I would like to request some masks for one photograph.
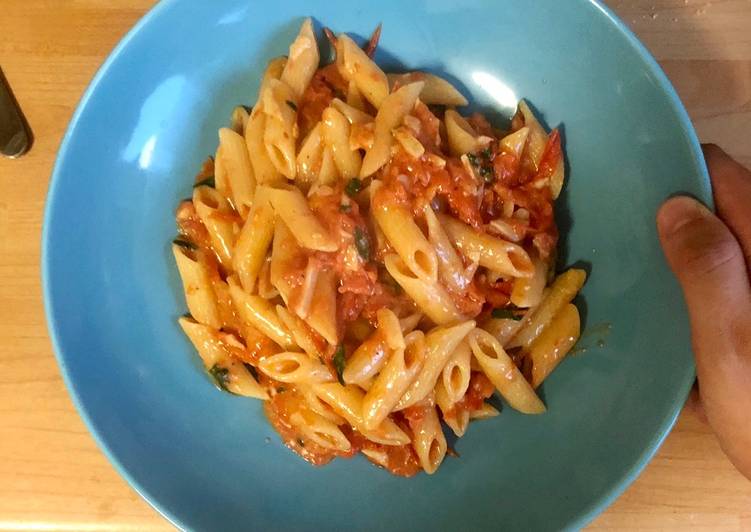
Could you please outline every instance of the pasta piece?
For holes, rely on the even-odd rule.
[[[393,350],[404,349],[406,345],[402,330],[401,324],[394,312],[387,308],[382,308],[377,311],[378,328],[382,331],[384,337],[389,348]]]
[[[448,109],[445,113],[445,120],[446,132],[450,150],[452,155],[459,156],[476,151],[484,146],[479,137],[470,124],[460,115],[452,109]]]
[[[304,384],[299,384],[295,386],[304,399],[308,408],[317,414],[332,422],[338,426],[346,423],[345,419],[334,412],[329,405],[320,400],[311,386]]]
[[[266,196],[265,187],[259,187],[256,193],[255,201],[246,221],[240,232],[233,251],[232,265],[238,276],[243,289],[249,293],[254,291],[258,275],[265,260],[266,255],[272,239],[274,230],[274,212]]]
[[[534,268],[534,273],[532,277],[515,279],[510,297],[512,304],[520,308],[529,308],[537,306],[542,299],[543,292],[547,281],[548,268],[547,264],[538,257],[533,257],[532,260]]]
[[[290,179],[294,179],[296,175],[296,140],[298,135],[297,116],[297,97],[289,86],[281,80],[270,79],[266,91],[263,95],[263,111],[266,116],[263,141],[269,159],[279,173]]]
[[[253,202],[256,182],[244,139],[241,135],[229,128],[221,128],[219,132],[220,151],[218,151],[217,160],[221,162],[221,166],[226,174],[232,201],[236,211],[245,219]]]
[[[369,430],[365,427],[362,412],[362,405],[364,393],[353,385],[343,386],[337,383],[313,384],[313,389],[320,399],[331,406],[336,413],[346,419],[355,429],[363,434],[368,439],[377,443],[390,446],[404,445],[410,443],[410,437],[395,424],[390,418],[386,418],[376,429]]]
[[[500,412],[493,406],[486,402],[484,402],[482,406],[478,409],[469,412],[469,417],[473,420],[477,420],[488,419],[500,415]]]
[[[231,267],[231,251],[234,245],[235,234],[239,221],[228,201],[216,190],[207,186],[199,186],[193,190],[193,203],[197,213],[207,230],[211,239],[212,247],[222,265],[226,267]]]
[[[554,317],[551,322],[529,347],[528,357],[531,362],[531,374],[530,383],[536,389],[557,366],[576,343],[580,335],[580,320],[579,313],[575,305],[568,304]]]
[[[323,148],[320,168],[318,176],[318,184],[323,185],[332,185],[338,181],[340,176],[334,160],[333,153],[330,146],[324,145]]]
[[[398,255],[392,254],[385,257],[384,262],[386,269],[393,278],[427,316],[436,324],[443,325],[461,320],[463,316],[446,290],[437,282],[426,282],[415,276]]]
[[[425,335],[426,354],[424,366],[397,404],[393,410],[401,410],[415,404],[424,399],[432,392],[443,369],[454,351],[471,330],[475,329],[475,322],[470,320],[450,327],[436,327]]]
[[[528,127],[522,127],[522,128],[506,136],[499,141],[499,147],[502,153],[512,154],[517,160],[521,160],[529,136],[530,128]]]
[[[389,160],[392,140],[391,131],[401,123],[404,117],[413,108],[422,89],[424,82],[416,82],[404,86],[386,97],[379,109],[375,119],[375,127],[373,145],[367,152],[363,161],[360,173],[360,177],[364,178],[370,176],[383,166]]]
[[[458,402],[465,394],[469,386],[471,374],[471,362],[472,352],[466,340],[460,343],[449,359],[442,371],[442,383],[448,398],[453,403]]]
[[[428,474],[432,474],[437,470],[444,458],[447,450],[447,443],[445,437],[441,428],[439,419],[435,407],[428,407],[422,418],[413,429],[414,434],[413,441],[413,446],[423,469]]]
[[[535,171],[537,171],[548,141],[548,135],[525,101],[520,100],[517,113],[523,117],[523,125],[529,129],[529,133],[525,155],[529,158],[533,165]]]
[[[370,430],[374,429],[387,417],[401,397],[423,367],[426,355],[424,335],[421,331],[413,331],[404,339],[406,346],[392,352],[386,364],[377,377],[364,398],[362,407],[365,427]]]
[[[358,107],[356,107],[344,102],[338,98],[334,98],[331,103],[331,106],[338,110],[341,114],[345,116],[347,120],[350,124],[366,124],[374,121],[374,117],[364,112]]]
[[[436,215],[430,206],[426,206],[423,211],[428,231],[428,238],[435,251],[438,261],[438,271],[440,279],[445,285],[458,292],[465,290],[468,287],[473,275],[468,275],[463,263]]]
[[[327,269],[320,272],[313,294],[312,304],[310,308],[310,314],[307,318],[307,323],[331,345],[338,345],[339,341],[339,333],[337,327],[337,313],[336,296],[337,290],[336,285],[337,281],[333,271]]]
[[[334,377],[329,369],[319,361],[311,358],[307,355],[303,353],[293,352],[281,352],[265,357],[260,361],[258,366],[261,371],[273,379],[280,382],[297,384],[295,383],[311,384],[321,382],[330,382],[334,380]]]
[[[355,150],[351,150],[349,145],[350,129],[349,123],[343,114],[334,108],[330,107],[325,109],[322,115],[322,133],[326,144],[330,149],[339,174],[344,179],[348,180],[359,175],[362,159],[359,152]]]
[[[360,91],[357,86],[353,81],[349,81],[348,86],[346,101],[348,105],[361,111],[365,111],[366,107],[364,99]]]
[[[255,110],[250,116],[245,128],[245,140],[247,149],[257,184],[273,185],[283,181],[281,175],[268,156],[264,142],[264,132],[266,128],[267,117],[264,113]]]
[[[323,150],[324,146],[321,131],[321,123],[316,124],[303,141],[297,156],[297,174],[296,181],[299,186],[308,188],[317,180],[322,164]]]
[[[400,326],[402,330],[402,334],[405,335],[415,329],[418,325],[424,314],[418,311],[404,317],[399,320]]]
[[[352,39],[345,34],[340,34],[337,39],[337,44],[336,48],[338,64],[340,72],[344,78],[354,83],[360,93],[376,108],[380,108],[382,104],[389,94],[388,80],[383,72]]]
[[[281,80],[289,86],[297,98],[299,99],[309,84],[319,64],[320,59],[317,42],[313,31],[312,20],[308,18],[303,22],[298,35],[289,48],[289,56],[287,61],[281,74]]]
[[[336,424],[310,410],[302,408],[293,412],[290,416],[290,422],[294,427],[298,429],[303,436],[324,448],[341,452],[348,452],[352,445]]]
[[[196,349],[205,366],[217,380],[218,385],[235,394],[266,400],[268,396],[266,391],[252,376],[240,361],[231,356],[226,346],[218,336],[216,331],[205,325],[198,323],[192,319],[183,317],[177,321]]]
[[[482,328],[487,331],[495,337],[501,344],[504,348],[508,346],[509,341],[519,330],[523,321],[507,318],[498,319],[492,318],[482,323]]]
[[[376,181],[371,186],[374,190],[375,200],[372,206],[372,213],[378,225],[389,242],[407,267],[415,277],[426,283],[435,283],[437,279],[438,264],[436,252],[420,230],[410,212],[401,204],[395,201],[385,200],[379,197],[380,183]]]
[[[270,275],[271,256],[267,256],[262,265],[258,276],[257,285],[257,294],[267,300],[275,298],[280,295],[279,291],[274,286],[271,282]]]
[[[276,309],[277,315],[284,326],[291,334],[295,343],[314,359],[319,359],[323,357],[324,353],[324,346],[316,339],[315,334],[309,326],[301,319],[297,316],[291,313],[283,306],[277,304]]]
[[[417,81],[424,81],[424,87],[420,94],[421,101],[427,105],[439,105],[451,107],[464,106],[468,105],[468,101],[451,83],[436,75],[424,72],[411,72],[402,74],[387,74],[387,78],[392,89],[396,83],[403,85]]]
[[[470,259],[473,255],[478,256],[480,265],[508,276],[529,278],[534,276],[534,266],[527,252],[519,245],[496,238],[489,235],[476,232],[472,227],[445,215],[438,215],[439,220],[449,236],[453,239],[458,249]]]
[[[333,239],[311,211],[305,198],[298,188],[290,187],[286,188],[270,188],[266,194],[276,214],[282,219],[301,246],[309,249],[321,251],[335,251],[339,248]]]
[[[418,139],[414,137],[410,129],[404,126],[399,126],[392,131],[393,136],[400,144],[406,153],[414,159],[418,159],[425,153],[425,149]]]
[[[249,110],[245,106],[239,105],[234,108],[231,115],[230,128],[237,133],[242,137],[244,137],[245,126],[246,126],[249,116]]]
[[[214,160],[214,188],[218,191],[225,197],[231,197],[231,191],[226,168],[224,166],[224,158],[222,155],[222,147],[220,143],[216,150]]]
[[[185,298],[189,312],[196,321],[216,329],[222,327],[215,297],[206,267],[196,256],[196,252],[187,249],[177,244],[172,244],[172,250],[182,282]]]
[[[279,291],[280,295],[285,303],[289,302],[291,292],[293,287],[290,281],[290,277],[299,271],[300,267],[305,264],[306,258],[304,252],[285,223],[278,218],[275,223],[270,269],[270,280],[274,287]]]
[[[458,437],[462,437],[466,432],[470,418],[470,412],[463,408],[455,408],[456,402],[451,400],[448,395],[442,380],[439,379],[434,389],[436,406],[440,409],[445,423],[454,433]]]
[[[541,414],[546,410],[544,405],[534,391],[532,387],[506,353],[498,340],[489,333],[481,329],[476,329],[468,335],[469,344],[477,361],[486,375],[512,408],[526,414]]]
[[[263,110],[263,97],[268,87],[271,80],[280,80],[287,63],[287,58],[282,56],[273,59],[269,62],[262,78],[258,93],[259,96],[257,105],[252,110],[251,116]]]
[[[550,288],[548,294],[534,311],[525,317],[518,332],[508,343],[509,347],[518,347],[529,348],[533,341],[540,335],[553,319],[567,304],[571,302],[582,287],[586,279],[586,272],[579,269],[570,269],[557,277]]]
[[[387,357],[388,351],[386,342],[382,330],[376,330],[373,334],[360,344],[358,348],[351,355],[348,360],[342,376],[345,383],[361,385],[376,375],[383,367],[387,361]]]
[[[285,349],[293,349],[297,347],[294,342],[290,334],[285,328],[277,316],[274,306],[269,302],[259,296],[248,294],[239,286],[235,284],[230,284],[230,293],[236,309],[243,321],[251,325]]]

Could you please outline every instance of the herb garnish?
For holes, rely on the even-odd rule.
[[[344,386],[343,373],[346,363],[344,346],[341,343],[337,348],[333,358],[333,363],[337,373],[337,377],[340,384]]]
[[[491,314],[492,318],[497,319],[510,319],[516,321],[520,321],[524,316],[515,313],[513,309],[507,308],[497,308],[492,310]]]
[[[217,385],[221,390],[228,391],[227,385],[229,384],[229,370],[220,366],[215,364],[209,370],[209,372],[214,379]]]
[[[296,112],[297,112],[298,108],[296,104],[292,101],[290,100],[286,100],[286,104]]]
[[[198,246],[190,241],[179,238],[177,238],[172,241],[172,243],[181,247],[188,250],[197,250]]]
[[[357,250],[362,259],[366,261],[366,262],[370,260],[371,256],[370,241],[367,231],[359,226],[358,225],[355,229],[354,237]]]
[[[362,181],[358,178],[351,178],[345,187],[345,191],[348,196],[353,197],[362,190]]]
[[[202,186],[207,186],[213,188],[215,188],[215,177],[212,175],[200,181],[195,183],[192,188],[196,188]]]

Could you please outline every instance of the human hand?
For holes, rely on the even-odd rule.
[[[692,198],[682,196],[670,199],[663,204],[657,215],[658,230],[665,256],[682,287],[689,313],[701,401],[708,421],[716,434],[724,451],[741,473],[751,480],[751,284],[748,276],[751,266],[751,172],[732,159],[716,145],[704,145],[704,152],[713,185],[717,216]]]

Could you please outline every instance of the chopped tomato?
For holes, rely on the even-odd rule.
[[[415,452],[411,445],[391,446],[383,445],[369,440],[356,431],[348,427],[341,427],[353,447],[365,452],[363,453],[368,460],[395,475],[405,477],[411,477],[418,473],[421,469]]]
[[[558,163],[562,156],[561,140],[559,130],[555,128],[550,134],[540,162],[535,180],[548,178],[552,176]]]
[[[342,77],[334,63],[320,69],[315,73],[298,104],[298,124],[300,129],[301,137],[305,135],[320,121],[323,112],[335,97],[344,97],[347,89],[347,83]]]
[[[482,407],[484,400],[491,396],[494,392],[495,388],[486,375],[480,372],[472,372],[469,387],[463,398],[456,403],[448,414],[449,415],[455,414],[458,411],[464,410],[470,412],[477,410]]]

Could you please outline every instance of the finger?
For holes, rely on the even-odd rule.
[[[718,323],[726,323],[750,307],[749,284],[745,261],[739,244],[727,226],[698,201],[685,196],[670,199],[660,208],[657,218],[659,236],[667,259],[682,286],[692,322],[700,328],[716,328]]]
[[[751,291],[745,261],[739,244],[729,229],[723,222],[697,201],[687,197],[677,197],[666,202],[657,214],[658,230],[665,254],[682,287],[689,312],[701,399],[705,412],[725,451],[739,470],[751,478],[751,426],[748,421],[751,410],[751,362],[747,350],[751,342]]]
[[[735,161],[720,148],[713,144],[707,144],[702,146],[711,177],[716,207],[719,216],[729,227],[738,240],[744,252],[747,267],[751,267],[751,206],[751,172]]]

